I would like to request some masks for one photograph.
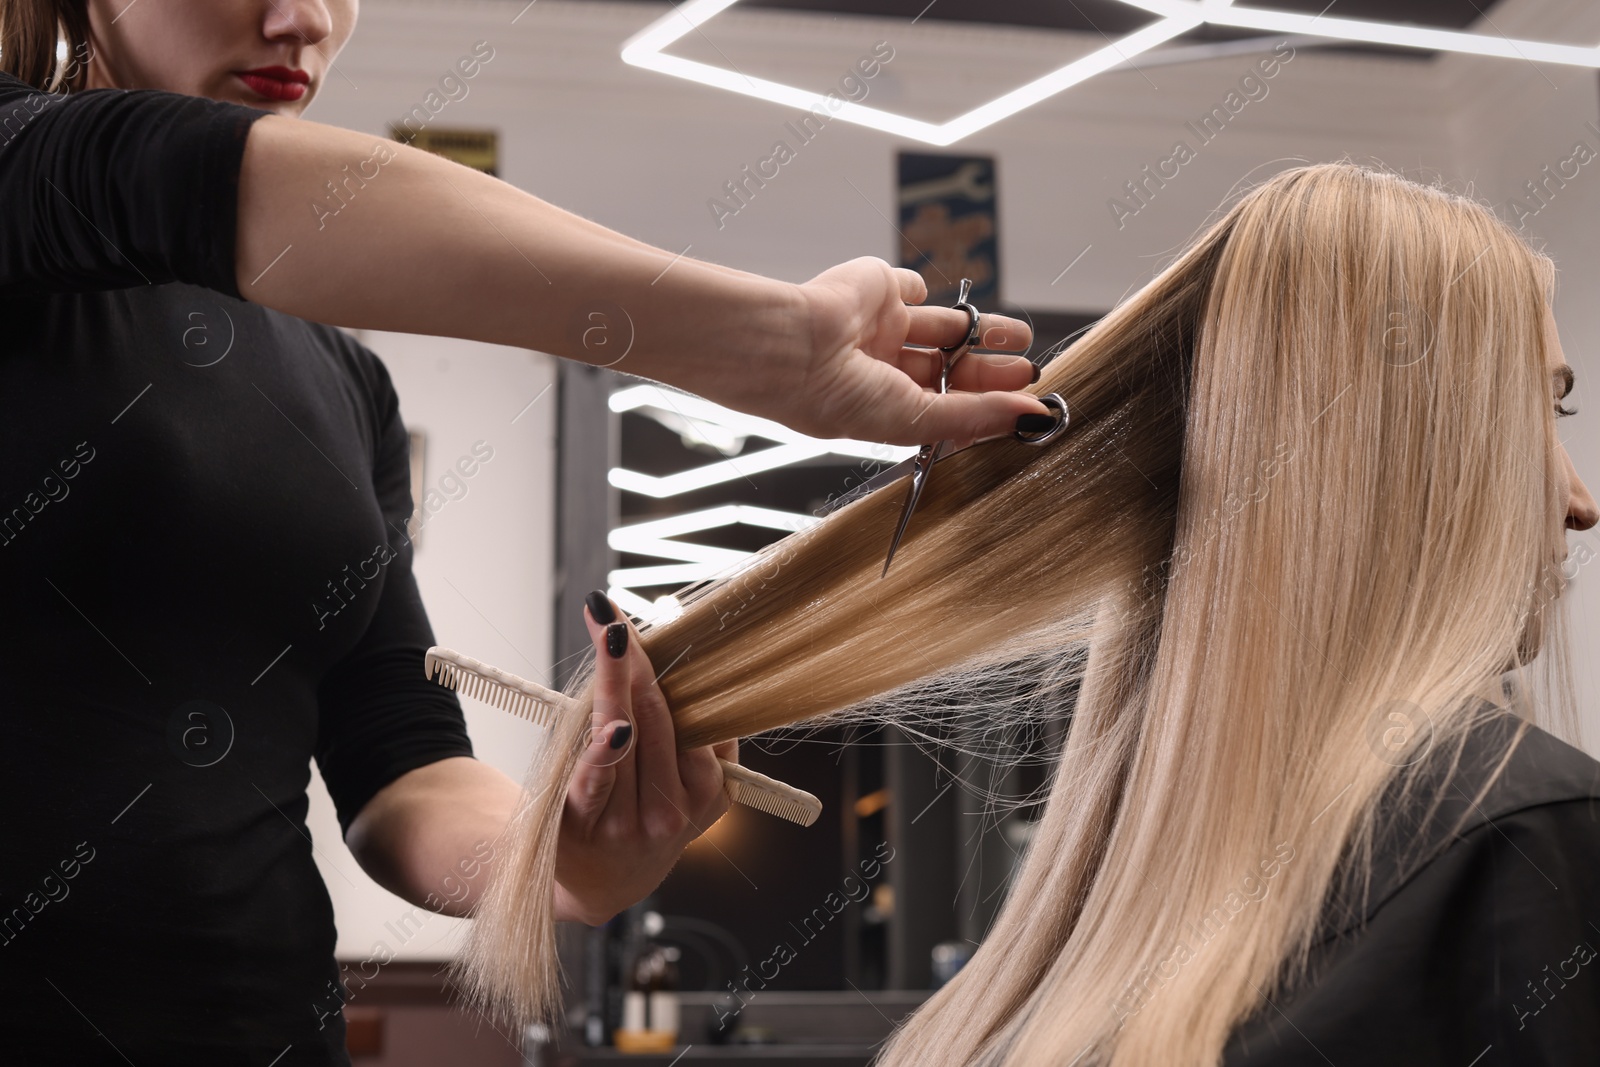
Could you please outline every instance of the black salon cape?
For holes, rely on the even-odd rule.
[[[1500,762],[1520,722],[1504,713],[1472,731],[1452,778],[1444,746],[1433,753],[1429,783],[1444,782],[1445,801],[1427,822],[1420,807],[1390,804],[1377,842],[1370,890],[1345,887],[1329,907],[1310,975],[1289,992],[1274,998],[1234,1032],[1223,1059],[1225,1067],[1590,1067],[1600,1066],[1600,763],[1543,731],[1530,727],[1486,797],[1473,804],[1488,771]]]
[[[414,767],[472,752],[456,697],[423,677],[423,653],[433,639],[411,569],[408,438],[388,374],[374,354],[337,331],[238,300],[234,263],[239,164],[255,109],[166,93],[105,90],[51,98],[0,75],[0,637],[0,813],[0,1064],[345,1064],[332,910],[305,827],[310,762],[315,757],[345,826],[382,786]],[[293,250],[274,269],[296,270]]]

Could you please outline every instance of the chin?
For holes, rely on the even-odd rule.
[[[238,102],[255,109],[263,111],[276,116],[293,118],[298,117],[301,110],[300,103],[265,101],[258,99],[242,99]]]
[[[1556,610],[1556,600],[1552,598],[1539,610],[1530,615],[1517,644],[1517,656],[1521,665],[1531,663],[1543,649],[1546,627],[1545,623],[1548,613]],[[1508,665],[1505,670],[1513,669],[1514,665]]]
[[[1520,664],[1524,665],[1532,662],[1538,655],[1542,649],[1543,643],[1543,625],[1538,623],[1530,623],[1519,639],[1517,649],[1517,656]],[[1516,665],[1508,665],[1505,669],[1509,671]]]

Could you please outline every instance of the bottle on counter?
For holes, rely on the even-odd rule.
[[[937,944],[931,949],[932,985],[934,989],[943,988],[971,959],[974,950],[970,943],[962,941],[945,941]]]
[[[619,1052],[668,1052],[677,1044],[679,1029],[679,973],[677,964],[680,954],[679,948],[646,942],[633,966],[624,999],[622,1025],[613,1035],[613,1041]]]

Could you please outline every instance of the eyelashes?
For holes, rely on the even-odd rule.
[[[1555,398],[1555,411],[1558,418],[1570,416],[1577,413],[1575,409],[1569,409],[1560,403],[1570,395],[1573,388],[1575,375],[1570,366],[1562,365],[1555,370],[1554,375],[1560,386],[1560,391]]]

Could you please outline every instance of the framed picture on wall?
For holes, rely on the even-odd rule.
[[[929,305],[949,303],[956,295],[961,277],[972,279],[971,299],[977,306],[990,306],[999,299],[997,196],[994,159],[986,157],[900,152],[897,157],[898,231],[901,241],[900,265],[921,273],[927,286]]]

